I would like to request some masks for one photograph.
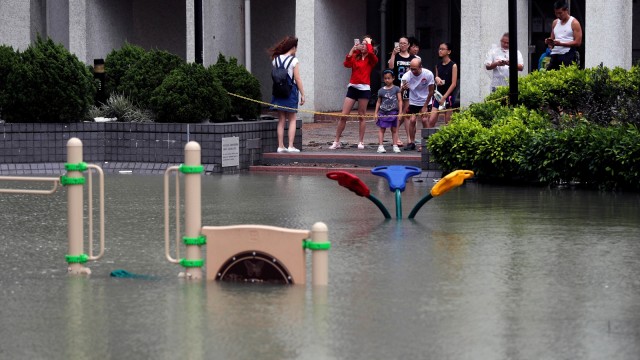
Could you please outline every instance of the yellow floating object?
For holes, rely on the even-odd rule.
[[[463,184],[464,180],[465,180],[474,176],[474,172],[470,170],[457,170],[450,173],[437,182],[435,186],[431,190],[431,195],[435,197],[445,193],[450,190]]]

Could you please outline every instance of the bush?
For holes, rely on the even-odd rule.
[[[550,115],[551,119],[559,126],[563,126],[562,121],[574,117],[586,117],[590,122],[605,125],[619,123],[640,123],[640,94],[638,90],[640,83],[640,70],[636,65],[629,71],[619,68],[611,70],[601,65],[596,68],[581,70],[574,65],[551,71],[536,71],[518,80],[519,92],[518,98],[519,104],[531,109],[541,110]],[[509,93],[508,87],[502,87],[486,98],[487,102],[494,101],[506,106]]]
[[[225,119],[229,116],[230,104],[229,98],[218,79],[212,73],[199,64],[183,64],[168,75],[159,87],[154,90],[151,99],[152,109],[157,113],[157,122],[197,123],[209,118],[214,119]]]
[[[135,105],[129,98],[122,94],[112,93],[105,103],[98,107],[94,106],[90,108],[88,119],[92,120],[97,117],[116,118],[120,122],[149,122],[153,121],[154,117],[153,113],[147,109],[142,109]]]
[[[245,67],[238,64],[237,59],[232,57],[228,60],[220,53],[217,62],[209,68],[217,78],[221,81],[222,85],[227,92],[232,93],[260,101],[261,97],[260,84],[256,77],[246,70]],[[260,103],[245,100],[237,97],[231,96],[231,114],[237,115],[241,118],[245,120],[258,118],[260,111]]]
[[[12,73],[18,58],[18,54],[14,51],[12,47],[0,45],[0,115],[2,114],[2,110],[4,106],[6,96],[5,91],[7,84],[7,80],[10,73]]]
[[[176,55],[164,51],[155,50],[147,52],[125,72],[121,79],[120,86],[117,87],[118,92],[125,94],[134,102],[147,109],[151,104],[151,99],[153,91],[160,85],[168,74],[185,63],[183,59]]]
[[[51,39],[45,40],[39,37],[36,41],[23,52],[19,54],[19,59],[13,70],[7,79],[5,107],[3,109],[3,116],[7,122],[74,122],[82,120],[93,101],[96,89],[90,70],[60,44],[55,44]]]
[[[105,60],[105,84],[107,97],[116,92],[122,93],[122,89],[120,89],[121,80],[127,71],[143,57],[146,52],[144,49],[138,46],[126,43],[118,50],[112,50],[107,56]]]

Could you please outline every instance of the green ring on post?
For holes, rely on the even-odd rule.
[[[304,241],[303,239],[303,247],[304,249],[308,249],[313,251],[318,250],[328,250],[332,247],[330,242],[315,242],[309,239],[305,239]]]
[[[62,186],[73,185],[84,185],[85,183],[85,178],[83,177],[69,177],[65,175],[64,175],[60,177],[60,182]]]
[[[179,167],[179,171],[183,173],[184,174],[194,174],[201,173],[205,170],[204,169],[203,165],[189,165],[181,164]]]
[[[185,245],[192,245],[201,246],[206,244],[206,236],[202,235],[201,235],[197,237],[188,237],[184,236],[182,239]]]
[[[78,171],[82,172],[87,170],[89,168],[88,167],[87,163],[83,162],[78,162],[80,163],[65,163],[64,166],[67,171]]]
[[[65,256],[67,263],[71,264],[74,263],[82,264],[87,262],[88,260],[88,255],[86,254],[81,254],[79,255],[65,255]]]
[[[204,266],[204,259],[198,259],[190,260],[185,258],[181,258],[183,259],[180,259],[180,265],[186,268],[191,268],[200,267]]]

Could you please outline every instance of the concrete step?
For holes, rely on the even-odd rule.
[[[311,152],[289,153],[264,153],[262,159],[262,165],[274,166],[275,165],[292,165],[307,164],[310,166],[328,166],[337,167],[337,165],[346,165],[349,167],[363,167],[372,168],[377,166],[392,165],[399,165],[421,167],[421,154],[415,151],[396,153],[389,151],[382,154],[367,152],[342,152],[338,150],[330,152]]]

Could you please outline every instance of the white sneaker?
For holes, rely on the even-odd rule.
[[[278,154],[279,153],[284,153],[288,152],[287,148],[281,147],[283,148],[279,147],[277,149]]]
[[[393,145],[393,152],[396,153],[401,153],[401,151],[399,147],[397,146],[399,145]]]
[[[288,147],[287,151],[290,153],[299,153],[300,151],[300,150],[294,147]]]
[[[383,145],[379,145],[377,151],[377,153],[386,153],[386,151]]]
[[[334,141],[332,145],[328,148],[332,150],[341,148],[341,146],[340,142],[336,142]]]
[[[365,149],[365,147],[363,143],[361,142],[359,142],[357,146],[358,150],[359,148],[360,150]]]

